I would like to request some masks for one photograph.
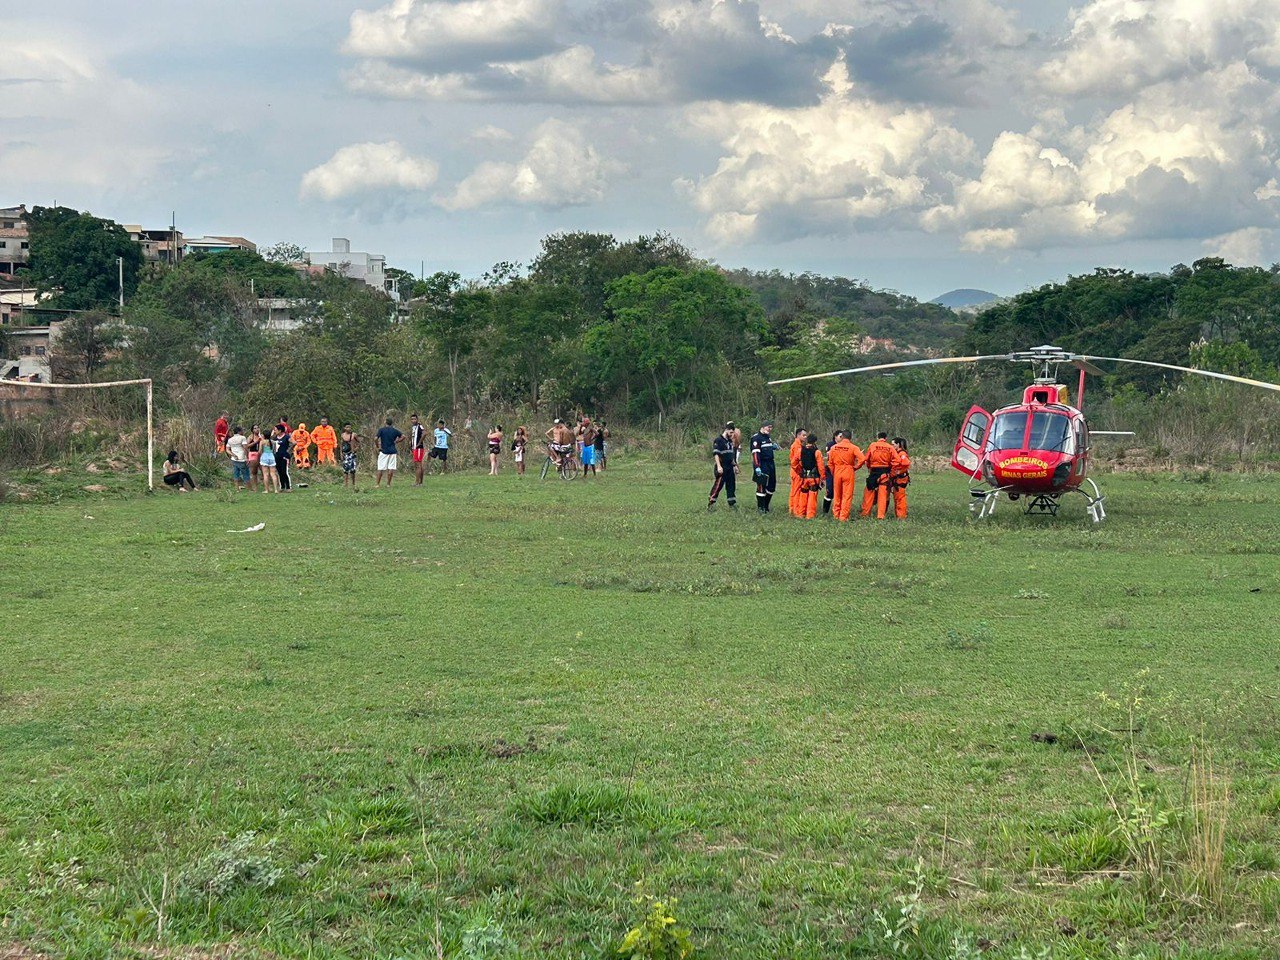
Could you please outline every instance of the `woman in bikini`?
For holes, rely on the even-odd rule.
[[[501,447],[504,436],[501,425],[496,425],[491,428],[487,436],[488,449],[491,469],[489,476],[498,476]]]

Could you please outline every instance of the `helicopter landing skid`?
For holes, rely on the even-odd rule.
[[[1029,515],[1046,515],[1056,517],[1060,505],[1056,496],[1045,495],[1041,494],[1031,499],[1024,512]]]
[[[976,514],[976,519],[984,519],[992,516],[1001,493],[1008,492],[1006,487],[991,488],[975,487],[969,490],[973,499],[970,505],[970,511]],[[1106,518],[1105,505],[1105,498],[1093,480],[1086,478],[1085,482],[1093,492],[1080,488],[1066,492],[1077,493],[1086,499],[1086,509],[1093,523],[1099,523]],[[1059,495],[1039,494],[1030,499],[1025,510],[1026,515],[1042,515],[1056,517],[1060,506]],[[1017,499],[1018,494],[1010,494],[1010,500]]]

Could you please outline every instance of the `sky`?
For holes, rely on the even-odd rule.
[[[165,226],[173,213],[186,234],[244,235],[262,246],[283,240],[324,251],[336,235],[405,269],[479,274],[499,260],[531,261],[543,236],[568,229],[609,232],[623,238],[665,230],[717,264],[843,275],[926,299],[958,286],[1006,295],[1106,265],[1151,272],[1210,255],[1265,266],[1280,258],[1280,0],[469,0],[224,0],[202,4],[104,4],[97,0],[44,0],[9,15],[0,67],[0,205],[61,203],[125,223]]]

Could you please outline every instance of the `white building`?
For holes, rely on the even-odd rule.
[[[391,295],[394,299],[398,299],[393,283],[389,283],[385,273],[386,261],[385,255],[351,251],[349,239],[344,238],[333,238],[331,252],[306,252],[307,264],[331,269],[351,279],[360,281],[368,285]]]

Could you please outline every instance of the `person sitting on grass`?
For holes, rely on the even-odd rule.
[[[197,488],[189,474],[183,469],[178,459],[178,454],[177,450],[170,450],[164,463],[164,471],[163,482],[167,485],[174,487],[180,492],[186,492],[188,484],[190,490],[195,491]]]

